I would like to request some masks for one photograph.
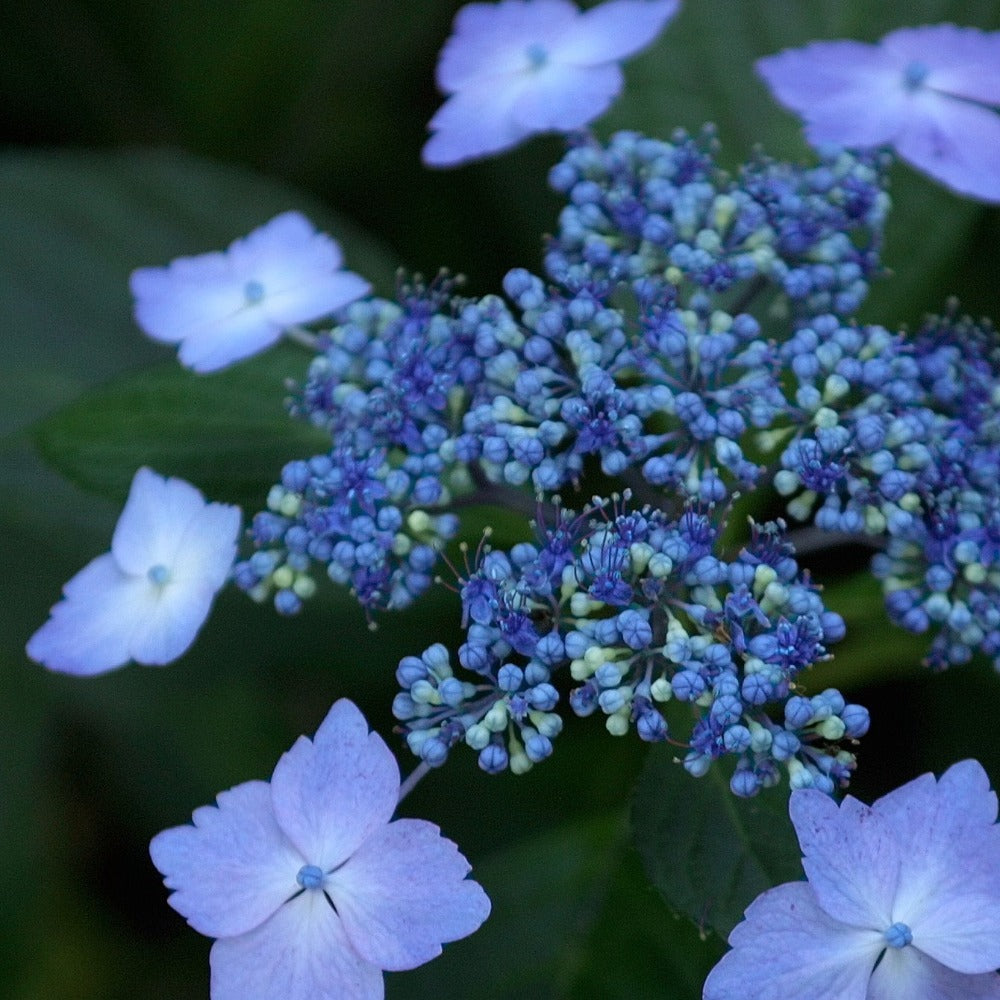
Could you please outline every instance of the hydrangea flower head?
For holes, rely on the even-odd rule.
[[[27,655],[53,670],[80,675],[94,675],[119,667],[131,660],[148,665],[163,665],[179,657],[190,646],[210,610],[213,599],[226,580],[235,557],[241,517],[239,507],[207,502],[196,488],[182,479],[161,477],[146,467],[136,472],[127,501],[115,529],[110,552],[95,558],[64,586],[64,598],[52,608],[50,619],[27,641]]]
[[[950,768],[937,782],[932,774],[923,775],[867,806],[848,796],[840,805],[814,789],[795,791],[789,807],[803,853],[807,882],[786,883],[764,893],[746,910],[746,918],[729,936],[733,948],[711,972],[704,987],[704,1000],[762,1000],[780,997],[808,997],[812,1000],[983,1000],[1000,994],[1000,851],[1000,828],[997,824],[997,800],[984,770],[976,761],[966,760]]]
[[[343,997],[365,1000],[383,997],[382,970],[406,970],[440,954],[442,943],[472,934],[488,916],[491,904],[479,884],[465,878],[470,865],[433,823],[414,819],[391,820],[399,794],[399,772],[392,753],[351,701],[341,700],[335,703],[312,740],[302,736],[277,764],[270,783],[252,780],[220,794],[216,805],[196,809],[192,824],[163,831],[151,841],[151,857],[173,892],[169,902],[197,931],[216,938],[211,955],[211,1000],[331,1000]]]
[[[226,251],[179,258],[167,266],[139,268],[132,273],[130,283],[135,302],[134,310],[137,323],[153,340],[180,344],[179,359],[184,365],[202,373],[218,370],[274,345],[288,327],[320,319],[368,293],[370,285],[358,275],[341,269],[343,258],[339,245],[328,235],[318,232],[301,213],[288,210],[234,243]]]
[[[993,202],[1000,202],[1000,40],[1000,33],[946,24],[896,29],[875,45],[847,40],[819,42],[760,59],[756,67],[780,102],[805,118],[807,136],[814,145],[827,143],[853,149],[892,146],[900,157],[958,193]]]
[[[438,87],[449,97],[428,125],[434,133],[423,149],[423,160],[428,166],[450,166],[510,149],[531,135],[549,131],[574,131],[602,114],[622,90],[623,77],[619,61],[640,51],[653,41],[678,8],[678,0],[611,0],[583,13],[569,0],[503,0],[499,3],[469,3],[457,13],[452,34],[441,53],[437,69]]]

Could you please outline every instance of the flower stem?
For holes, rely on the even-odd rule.
[[[422,761],[400,785],[397,803],[401,803],[408,794],[431,769],[429,764]]]

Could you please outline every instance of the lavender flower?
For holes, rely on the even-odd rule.
[[[803,852],[807,882],[786,883],[763,893],[746,911],[746,918],[729,936],[733,948],[711,972],[704,987],[704,1000],[763,1000],[775,997],[820,997],[838,1000],[893,1000],[898,997],[979,1000],[1000,997],[1000,885],[1000,828],[997,824],[997,800],[984,770],[976,761],[966,760],[950,768],[938,781],[927,773],[867,806],[848,796],[840,806],[814,790],[797,791],[791,795],[790,812]]]
[[[370,285],[356,274],[340,270],[343,258],[337,242],[317,231],[302,214],[289,210],[244,237],[233,242],[226,251],[179,258],[166,267],[139,268],[131,274],[137,324],[152,338],[164,343],[180,343],[179,361],[198,372],[216,371],[274,345],[287,328],[324,317],[368,293]]]
[[[677,10],[679,0],[611,0],[583,13],[570,0],[503,0],[498,4],[471,3],[459,10],[452,34],[442,51],[437,70],[438,87],[449,97],[428,124],[433,134],[423,149],[423,160],[429,166],[451,166],[507,150],[537,132],[577,130],[603,113],[622,90],[623,76],[618,63],[649,45]]]
[[[94,559],[64,586],[64,599],[52,608],[50,619],[28,640],[27,653],[33,659],[56,671],[91,676],[122,666],[130,660],[149,665],[163,665],[182,655],[194,640],[233,564],[241,512],[235,507],[205,501],[199,490],[181,479],[161,477],[146,467],[135,474],[127,501],[115,529],[110,552]]]
[[[1000,74],[1000,33],[944,24],[894,30],[875,45],[846,40],[818,42],[759,60],[756,67],[780,102],[805,118],[807,136],[812,144],[830,144],[858,150],[891,145],[900,157],[956,192],[990,202],[1000,202]]]
[[[399,772],[391,752],[350,700],[335,702],[312,741],[302,736],[278,762],[270,782],[249,781],[220,794],[216,805],[196,809],[193,824],[163,831],[151,841],[150,854],[172,892],[169,902],[198,931],[218,939],[211,949],[211,1000],[318,1000],[322,997],[382,998],[382,970],[408,970],[439,955],[443,944],[474,932],[489,914],[490,902],[478,884],[465,878],[469,863],[432,823],[414,819],[390,821],[399,793]]]

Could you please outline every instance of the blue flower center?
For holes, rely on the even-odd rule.
[[[526,55],[530,64],[530,67],[534,70],[540,69],[548,60],[549,54],[546,48],[540,43],[533,43],[526,48]]]
[[[255,304],[261,301],[265,295],[265,289],[263,284],[256,280],[249,280],[244,287],[244,294],[247,304]]]
[[[897,949],[901,949],[911,944],[913,939],[913,935],[911,930],[907,924],[900,922],[896,922],[887,929],[884,933],[884,939],[889,947]]]
[[[167,583],[170,577],[170,573],[167,567],[162,564],[156,564],[149,569],[147,575],[149,580],[156,585],[161,586]]]
[[[324,873],[317,865],[307,864],[301,868],[296,877],[297,883],[304,889],[311,890],[321,888],[324,878]]]
[[[908,64],[903,74],[904,84],[907,90],[914,91],[920,88],[923,84],[930,72],[930,68],[923,61],[915,60]]]

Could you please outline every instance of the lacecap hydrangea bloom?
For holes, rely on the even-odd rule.
[[[480,886],[467,878],[469,863],[432,823],[415,819],[390,820],[398,801],[400,782],[395,758],[352,702],[342,699],[334,704],[312,741],[303,736],[279,760],[270,783],[252,780],[220,794],[216,805],[196,809],[192,824],[160,832],[150,844],[152,859],[173,891],[169,902],[199,932],[216,938],[211,955],[211,1000],[374,1000],[383,996],[383,970],[408,970],[438,956],[444,943],[473,933],[489,915],[490,903]]]
[[[146,468],[137,470],[129,495],[113,534],[111,551],[94,559],[64,586],[64,598],[52,608],[50,619],[27,641],[27,654],[52,670],[80,675],[100,674],[133,660],[145,665],[163,665],[181,656],[191,644],[209,613],[215,595],[227,580],[235,557],[241,518],[239,507],[207,502],[196,488],[180,478],[165,478]]]
[[[201,373],[218,370],[274,345],[288,328],[324,317],[370,292],[370,285],[357,274],[342,270],[343,257],[339,244],[326,234],[319,233],[301,213],[288,210],[234,243],[225,251],[178,258],[167,266],[136,269],[131,276],[135,319],[146,334],[157,341],[179,345],[180,363]]]
[[[1000,828],[997,824],[997,797],[990,789],[988,777],[978,761],[966,760],[951,767],[938,781],[927,773],[867,806],[848,796],[839,806],[827,796],[810,788],[792,793],[789,810],[804,854],[805,882],[786,883],[764,893],[746,910],[746,918],[729,936],[733,948],[711,972],[704,987],[704,1000],[768,1000],[792,997],[811,1000],[981,1000],[1000,997],[1000,855]]]
[[[433,134],[422,151],[425,164],[439,167],[450,166],[510,149],[531,135],[549,131],[570,132],[581,128],[606,111],[625,83],[619,61],[637,53],[654,40],[678,9],[678,0],[611,0],[582,13],[570,0],[503,0],[498,4],[472,3],[462,8],[456,16],[453,32],[442,51],[437,70],[437,86],[449,97],[428,125]]]
[[[873,45],[850,40],[816,42],[758,60],[757,69],[781,103],[805,118],[808,141],[856,149],[891,146],[899,157],[959,193],[992,202],[1000,202],[1000,50],[1000,32],[984,32],[974,28],[940,24],[895,30]]]

